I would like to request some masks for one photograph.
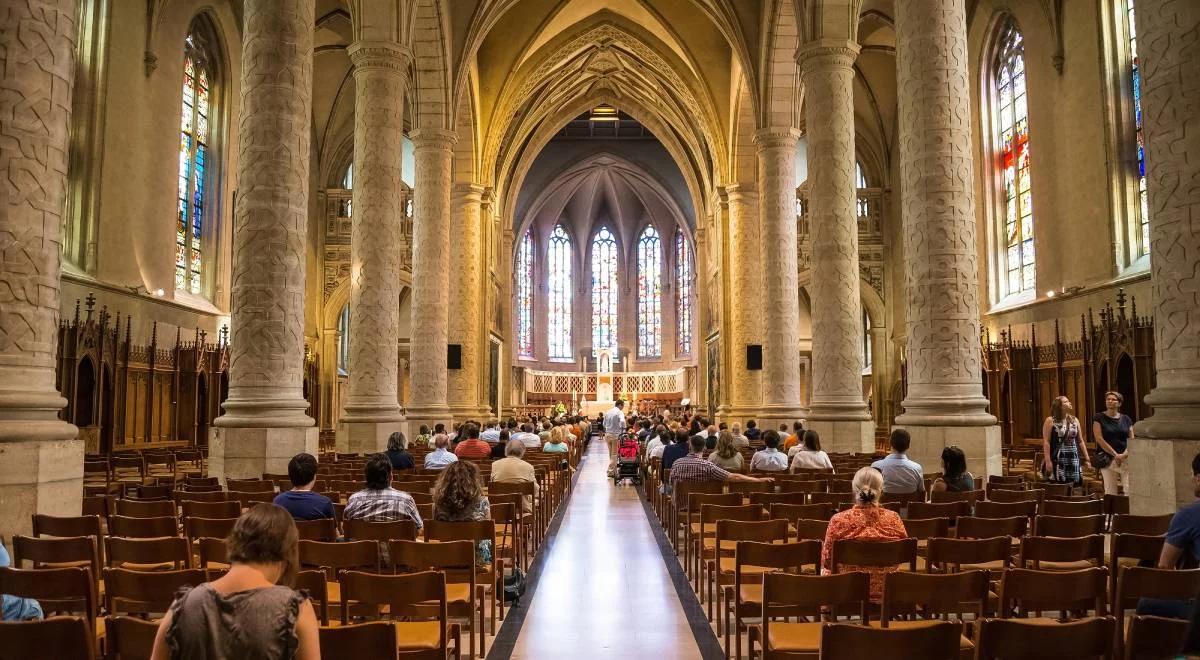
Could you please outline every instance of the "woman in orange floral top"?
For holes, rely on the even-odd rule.
[[[879,500],[883,487],[883,476],[876,468],[864,467],[855,474],[852,485],[856,501],[854,507],[834,515],[831,519],[822,549],[822,567],[826,573],[832,572],[832,552],[834,544],[840,540],[865,540],[888,541],[905,539],[908,535],[901,519],[897,513],[879,506]],[[871,599],[876,602],[881,601],[885,574],[894,571],[897,567],[859,567],[841,564],[838,572],[862,571],[869,574]]]

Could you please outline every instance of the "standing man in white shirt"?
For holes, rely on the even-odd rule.
[[[605,412],[603,419],[603,423],[610,460],[608,471],[610,477],[615,473],[617,466],[617,452],[620,435],[626,430],[626,419],[623,411],[624,401],[619,399],[612,408]]]

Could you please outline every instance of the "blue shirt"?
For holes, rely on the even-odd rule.
[[[7,621],[23,621],[44,619],[44,615],[39,603],[33,599],[17,597],[3,594],[0,598],[0,620]],[[7,548],[0,542],[0,567],[9,567],[11,562]]]
[[[1169,526],[1165,541],[1169,544],[1180,549],[1184,552],[1185,561],[1189,565],[1200,561],[1200,500],[1177,510]]]
[[[279,493],[274,499],[273,503],[285,509],[292,515],[293,519],[302,521],[334,518],[334,510],[330,498],[315,492],[290,490]]]
[[[442,469],[448,466],[450,463],[457,462],[458,458],[456,455],[444,448],[438,448],[425,456],[424,465],[424,469]]]
[[[923,469],[921,465],[907,458],[905,454],[892,453],[886,457],[874,462],[871,466],[881,471],[884,481],[883,492],[888,493],[910,493],[924,490]]]
[[[688,442],[670,444],[672,445],[666,446],[663,452],[661,464],[662,469],[669,469],[675,461],[687,455],[690,451]]]

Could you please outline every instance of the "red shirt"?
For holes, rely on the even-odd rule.
[[[460,458],[467,458],[476,459],[489,458],[491,455],[491,445],[485,441],[478,439],[469,439],[458,443],[453,452]]]

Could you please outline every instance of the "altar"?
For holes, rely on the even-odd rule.
[[[580,402],[580,412],[589,417],[605,412],[614,406],[615,400],[613,395],[614,387],[614,378],[612,369],[614,357],[612,349],[605,349],[597,350],[597,370],[595,374],[595,399],[586,399]]]

